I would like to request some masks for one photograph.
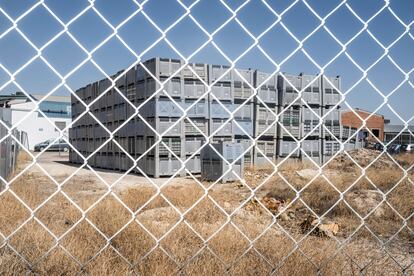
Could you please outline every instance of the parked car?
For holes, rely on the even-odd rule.
[[[374,149],[379,151],[383,151],[383,144],[379,143],[375,143],[373,147]]]
[[[50,147],[46,150],[51,151],[59,151],[68,152],[69,150],[69,145],[65,140],[61,139],[55,142],[54,143],[52,142],[56,139],[49,139],[34,146],[34,150],[38,152],[42,151],[52,143],[53,143]]]
[[[414,144],[407,144],[405,150],[407,152],[414,152]]]
[[[401,145],[399,144],[394,144],[392,145],[387,148],[387,151],[391,154],[399,154],[401,151]]]

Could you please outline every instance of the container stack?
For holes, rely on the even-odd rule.
[[[200,150],[209,136],[210,142],[236,142],[243,145],[245,164],[262,166],[288,156],[296,158],[306,159],[310,158],[319,164],[339,150],[340,146],[336,139],[346,139],[355,133],[355,129],[341,127],[340,111],[337,105],[340,100],[340,79],[308,75],[269,74],[255,70],[230,69],[230,67],[220,65],[192,64],[185,65],[184,61],[176,59],[153,58],[126,71],[120,71],[111,77],[115,82],[109,79],[100,80],[77,90],[76,95],[86,104],[91,104],[89,110],[93,115],[83,114],[85,107],[76,97],[72,96],[72,118],[75,122],[70,132],[70,142],[83,156],[88,158],[88,165],[99,168],[141,172],[154,177],[170,176],[176,174],[183,175],[187,172],[201,173]],[[84,159],[71,150],[70,155],[70,162],[84,164]],[[347,148],[357,147],[356,139],[351,140]],[[326,128],[318,126],[323,114]],[[139,158],[136,169],[133,162]],[[182,164],[185,160],[185,166],[183,171]],[[300,144],[294,140],[303,140]],[[210,85],[212,90],[207,93]]]
[[[209,97],[210,124],[209,135],[212,135],[212,141],[217,142],[221,141],[226,142],[237,142],[242,143],[246,152],[244,156],[244,162],[250,164],[252,161],[252,150],[247,151],[252,139],[248,138],[253,136],[253,100],[250,98],[253,93],[253,70],[230,69],[228,66],[216,65],[209,65],[209,83],[212,87]],[[232,120],[228,121],[232,112],[234,112],[234,116]]]
[[[137,134],[143,134],[143,142],[139,154],[144,154],[149,148],[154,147],[142,159],[142,166],[146,174],[156,177],[172,175],[181,169],[181,161],[186,160],[200,148],[208,132],[208,105],[206,93],[206,87],[201,80],[207,82],[207,66],[203,64],[190,64],[184,67],[184,63],[180,60],[155,58],[144,63],[145,67],[150,70],[151,75],[141,66],[137,66],[137,81],[142,87],[137,86],[138,95],[145,91],[143,96],[139,96],[140,103],[137,105],[143,105],[140,113],[145,119],[137,121]],[[186,163],[186,169],[192,173],[201,173],[199,152]],[[157,143],[158,138],[157,134],[162,135],[162,141],[170,150],[161,143]],[[163,89],[160,83],[168,80]],[[185,111],[187,111],[187,116],[182,120]],[[185,170],[181,170],[180,175],[185,174]],[[146,123],[151,125],[151,129]]]
[[[322,149],[323,163],[330,159],[333,155],[341,149],[340,142],[343,138],[347,139],[348,134],[347,133],[344,138],[343,135],[344,130],[341,127],[340,117],[341,117],[339,104],[341,100],[341,96],[339,92],[341,85],[339,76],[335,77],[328,77],[324,75],[322,79],[322,86],[323,92],[322,97],[323,105],[324,125],[322,129]]]
[[[277,75],[273,75],[255,70],[255,86],[257,89],[257,95],[254,102],[254,136],[257,140],[254,150],[254,164],[260,166],[264,166],[270,162],[268,161],[276,162],[277,131],[278,127],[277,121],[278,107],[278,100],[277,83],[278,79]]]
[[[278,158],[285,158],[287,155],[294,158],[311,159],[317,163],[321,163],[321,126],[318,126],[322,112],[321,80],[320,76],[306,75],[302,74],[296,75],[281,74],[278,78],[279,106],[280,119],[281,125],[278,132]],[[294,140],[303,140],[300,144]],[[298,94],[301,90],[303,95]]]

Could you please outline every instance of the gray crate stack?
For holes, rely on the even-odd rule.
[[[278,78],[277,74],[273,75],[256,70],[254,75],[255,77],[255,86],[257,89],[257,96],[255,97],[254,108],[254,136],[257,140],[254,150],[254,164],[259,165],[265,165],[269,163],[269,160],[274,162],[278,158],[276,157],[277,135],[278,125],[276,121],[276,116],[278,113],[278,105],[279,101],[277,87]]]
[[[340,150],[340,143],[337,141],[343,139],[344,132],[346,132],[341,126],[341,116],[339,104],[341,100],[341,96],[339,92],[341,88],[341,80],[339,76],[335,77],[329,77],[324,75],[322,79],[322,86],[323,94],[322,93],[323,110],[322,111],[325,116],[324,122],[324,126],[326,126],[322,128],[322,152],[323,162],[329,160],[334,154]],[[349,136],[346,133],[345,136]]]
[[[162,134],[163,134],[163,141],[174,153],[179,159],[186,160],[198,150],[204,142],[204,135],[208,135],[208,98],[205,94],[207,89],[200,79],[207,82],[208,78],[207,64],[191,64],[180,70],[184,62],[180,60],[155,58],[144,63],[147,68],[151,68],[151,72],[158,80],[163,81],[172,76],[166,87],[148,102],[144,104],[142,114],[153,127],[156,132],[151,131],[142,120],[138,122],[137,133],[145,133],[143,148],[139,153],[141,154],[156,142],[156,133]],[[171,175],[178,171],[182,163],[162,145],[158,144],[143,160],[146,174],[157,177]],[[145,89],[138,89],[138,93],[145,91],[144,96],[139,100],[146,100],[154,94],[161,86],[147,73],[143,67],[137,67],[137,83],[145,81]],[[193,173],[201,173],[200,158],[199,152],[186,163],[186,169]],[[182,119],[183,111],[188,109],[186,118]],[[173,100],[167,97],[165,93],[169,93]],[[167,131],[173,124],[177,124],[168,131]],[[147,85],[148,81],[155,83]],[[181,176],[186,172],[180,171]],[[193,68],[192,72],[189,67]]]
[[[244,156],[244,162],[250,164],[252,160],[253,149],[247,150],[251,143],[249,136],[253,138],[253,99],[248,99],[253,93],[254,82],[253,75],[253,70],[231,69],[227,66],[219,65],[209,65],[209,83],[212,87],[209,97],[210,130],[208,134],[213,135],[213,142],[221,141],[228,142],[234,141],[242,143],[246,152]],[[234,112],[234,119],[225,123],[230,117],[229,112]],[[218,131],[219,127],[223,127]]]
[[[298,158],[302,158],[308,157],[312,159],[317,163],[321,163],[321,127],[318,126],[323,108],[322,99],[321,76],[299,74],[301,75],[290,75],[284,73],[278,77],[279,106],[280,122],[283,127],[279,127],[278,132],[278,157],[283,158],[287,156]],[[302,151],[299,150],[298,143],[295,142],[295,139],[299,140],[304,139],[300,145]],[[301,97],[299,97],[299,92],[303,90]]]
[[[186,169],[192,173],[201,173],[200,153],[195,154],[205,142],[205,136],[213,135],[210,142],[237,142],[242,144],[245,150],[253,144],[251,138],[257,139],[256,146],[244,154],[245,164],[262,165],[288,155],[299,158],[305,156],[301,150],[294,150],[297,146],[292,137],[300,140],[306,136],[301,145],[303,151],[318,163],[322,161],[322,155],[330,156],[339,148],[321,127],[315,128],[321,115],[330,112],[324,122],[334,134],[344,139],[352,134],[352,130],[341,126],[339,109],[332,108],[340,101],[339,93],[319,76],[278,74],[272,75],[255,70],[230,69],[221,65],[191,64],[184,67],[184,61],[176,59],[153,58],[144,62],[146,69],[139,65],[127,71],[120,71],[110,78],[118,78],[113,87],[112,81],[107,79],[101,80],[77,90],[76,94],[87,104],[97,100],[90,107],[90,112],[111,132],[123,125],[114,135],[114,139],[128,154],[124,153],[112,140],[88,159],[88,164],[95,167],[125,171],[131,169],[134,163],[127,155],[135,159],[140,158],[137,164],[140,170],[152,177],[168,176],[178,173],[184,176],[180,160],[187,160]],[[110,138],[110,134],[90,115],[84,115],[77,120],[70,131],[70,142],[85,157],[89,156]],[[75,121],[85,110],[83,104],[72,95],[72,116]],[[83,159],[71,150],[70,161],[74,163],[83,163]],[[330,78],[331,82],[339,88],[340,78]],[[157,133],[162,135],[162,140],[171,151],[158,142]],[[234,119],[224,124],[231,116],[225,109],[234,113]],[[137,106],[143,119],[134,115]],[[206,94],[208,88],[203,82],[212,85],[211,92]],[[278,123],[272,125],[276,120],[275,113],[280,115]],[[301,99],[297,99],[298,92],[304,90]],[[257,94],[253,97],[253,88],[257,88]]]

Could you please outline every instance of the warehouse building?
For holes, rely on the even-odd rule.
[[[367,119],[365,127],[358,133],[357,138],[372,143],[378,142],[378,140],[383,141],[384,139],[384,126],[387,121],[383,115],[375,113],[370,112],[359,108],[354,108],[356,109],[343,111],[341,116],[343,125],[346,126],[359,129],[362,126],[363,122],[361,119]]]
[[[384,142],[386,143],[399,144],[403,145],[414,144],[414,126],[408,126],[407,128],[403,125],[402,125],[385,124],[384,129]]]
[[[211,136],[210,142],[226,141],[243,143],[245,151],[244,160],[247,164],[262,165],[283,157],[309,158],[319,164],[339,150],[338,140],[342,139],[343,131],[340,120],[340,77],[329,78],[325,76],[295,75],[282,74],[272,75],[252,69],[229,70],[229,67],[220,65],[195,64],[184,65],[184,61],[173,59],[154,58],[144,62],[146,69],[139,65],[127,72],[121,71],[111,78],[120,77],[113,88],[110,80],[105,79],[91,84],[76,91],[78,97],[72,96],[72,117],[74,124],[70,132],[70,142],[84,157],[88,157],[88,164],[96,167],[117,169],[126,171],[133,167],[134,163],[128,155],[135,159],[139,158],[137,171],[155,177],[172,175],[180,171],[182,160],[186,160],[186,172],[197,173],[201,172],[199,149],[204,145],[207,138]],[[70,161],[76,163],[84,163],[83,158],[71,150]],[[85,107],[78,98],[87,104],[92,103],[90,110],[93,116],[85,113]],[[107,141],[114,130],[117,130],[112,141],[101,146]],[[323,116],[325,127],[319,126],[319,116]],[[257,140],[256,146],[251,149],[253,137]],[[135,107],[139,107],[139,115],[134,117]],[[159,133],[162,137],[162,143],[157,143]],[[255,87],[258,92],[258,97],[254,96]],[[296,142],[301,139],[305,139],[302,144]],[[125,99],[126,97],[134,106],[130,105]],[[210,93],[206,84],[212,87]],[[161,83],[167,81],[163,88]]]
[[[27,133],[28,141],[28,149],[33,150],[35,145],[50,139],[56,139],[59,135],[59,130],[61,130],[68,126],[72,122],[71,113],[71,104],[69,96],[50,96],[40,102],[44,95],[30,95],[31,99],[25,97],[8,102],[11,110],[12,125],[17,127],[19,131],[23,131]],[[49,122],[39,111],[40,110],[45,114],[52,123]],[[36,108],[36,104],[39,104],[39,108]],[[21,121],[24,117],[25,119]]]

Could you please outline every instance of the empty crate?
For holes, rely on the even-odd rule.
[[[210,122],[211,122],[210,129],[210,135],[214,133],[214,135],[219,136],[232,136],[233,134],[233,124],[231,120],[229,122],[225,122],[229,119],[211,119]]]
[[[297,142],[288,140],[285,140],[279,139],[277,143],[278,143],[278,147],[277,145],[278,151],[278,156],[280,157],[284,157],[288,156],[293,157],[299,157],[300,153],[299,147]]]
[[[208,119],[200,118],[193,118],[191,119],[185,119],[184,122],[185,122],[184,129],[184,134],[187,135],[207,135],[208,133]]]
[[[253,121],[254,120],[250,119],[245,120],[237,119],[233,121],[233,127],[234,135],[236,135],[247,136],[245,135],[253,136]],[[236,123],[237,121],[237,125]]]
[[[184,63],[184,62],[178,59],[162,58],[154,58],[149,60],[148,60],[143,63],[144,67],[140,65],[137,66],[137,73],[136,77],[138,81],[143,79],[152,78],[151,74],[156,78],[162,77],[166,77],[175,76],[180,77],[183,70],[180,70]]]
[[[288,105],[295,101],[298,97],[298,93],[301,89],[301,76],[290,75],[284,74],[285,75],[278,75],[278,80],[279,104],[285,106],[283,105]]]
[[[231,87],[231,83],[224,82],[220,82],[215,84],[211,87],[211,94],[212,94],[216,97],[210,96],[210,99],[215,100],[213,99],[224,100],[231,100],[233,99],[233,95]]]
[[[235,81],[233,84],[234,94],[233,92],[234,98],[235,99],[245,100],[247,99],[253,94],[253,90],[252,89],[247,83],[240,81]]]
[[[208,104],[209,103],[204,100],[198,100],[200,101],[192,100],[185,100],[183,103],[183,109],[187,110],[187,116],[191,118],[199,117],[202,118],[208,118]]]
[[[323,92],[323,105],[334,105],[338,104],[341,100],[341,96],[339,92],[341,88],[340,78],[338,77],[334,78],[325,76],[323,77],[322,86],[324,91]]]
[[[232,102],[224,101],[219,102],[215,101],[212,101],[210,104],[210,112],[209,117],[212,118],[230,118],[230,113],[232,113],[234,109],[234,106]]]
[[[305,102],[309,104],[320,105],[321,105],[322,101],[322,97],[321,80],[320,76],[306,75],[301,75],[302,79],[302,86],[301,88],[305,90],[302,93],[302,97]]]
[[[184,97],[186,98],[190,98],[197,99],[201,97],[205,97],[207,96],[206,93],[207,90],[205,85],[199,80],[184,80]]]
[[[221,180],[221,182],[236,181],[243,177],[244,166],[243,153],[243,147],[240,143],[236,143],[220,142],[221,143],[211,144],[203,148],[201,152],[201,178],[207,180],[214,181]],[[231,165],[227,164],[227,162],[233,164]],[[212,149],[213,146],[215,150]]]
[[[185,140],[185,146],[184,148],[185,154],[189,155],[193,154],[201,149],[202,145],[206,142],[205,141],[204,137],[186,137]],[[198,153],[200,153],[199,151]]]
[[[258,140],[256,144],[254,158],[254,163],[257,165],[269,165],[269,160],[272,162],[276,160],[276,151],[277,144],[276,140]]]
[[[332,141],[324,140],[323,143],[323,152],[322,150],[323,155],[327,156],[331,156],[333,155],[340,150],[340,143],[337,141]]]
[[[308,157],[317,157],[319,158],[321,155],[321,141],[320,139],[316,139],[314,140],[303,140],[301,144],[301,149],[302,147],[303,152],[305,152]],[[318,160],[318,159],[315,159],[315,161]]]
[[[181,101],[177,100],[173,100],[166,98],[159,99],[154,99],[149,101],[143,105],[139,111],[140,114],[145,117],[180,117],[184,115],[183,109]]]

